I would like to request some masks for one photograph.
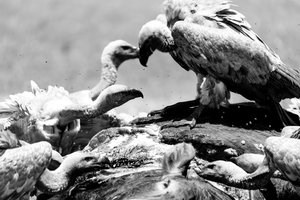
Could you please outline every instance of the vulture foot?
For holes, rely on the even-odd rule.
[[[197,99],[189,101],[181,102],[180,102],[166,107],[161,110],[153,111],[148,114],[148,116],[151,116],[159,114],[163,117],[176,119],[177,118],[181,119],[179,120],[174,120],[171,122],[162,126],[162,129],[171,127],[175,127],[188,126],[192,129],[196,126],[197,120],[200,116],[202,112],[205,107],[204,105],[200,104],[198,99]]]
[[[178,117],[183,116],[187,116],[191,114],[195,108],[199,106],[199,99],[196,99],[194,100],[182,102],[179,102],[175,104],[168,106],[160,110],[155,110],[150,112],[148,115],[149,116],[159,115],[163,117],[170,118]]]

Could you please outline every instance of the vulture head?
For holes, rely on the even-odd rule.
[[[139,58],[141,65],[142,65],[146,67],[149,58],[153,53],[156,49],[162,52],[169,52],[175,49],[175,45],[171,32],[171,30],[167,27],[166,16],[161,14],[162,15],[158,15],[156,19],[150,21],[143,25],[139,32],[138,38],[138,42],[140,50]]]
[[[129,59],[134,59],[139,57],[139,49],[136,47],[123,40],[117,40],[110,42],[103,50],[101,58],[102,63],[106,63],[113,62],[112,64],[118,68],[123,62]]]

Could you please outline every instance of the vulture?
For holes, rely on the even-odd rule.
[[[106,164],[107,160],[99,155],[99,154],[83,152],[75,152],[65,157],[60,166],[55,170],[51,171],[47,169],[52,157],[52,148],[49,142],[42,141],[36,143],[14,148],[7,149],[3,150],[2,154],[0,157],[0,199],[6,200],[13,199],[21,199],[25,197],[29,197],[30,193],[36,188],[45,193],[50,194],[54,194],[62,192],[68,189],[69,185],[73,184],[75,177],[84,171],[99,169]]]
[[[83,151],[99,153],[109,159],[111,168],[86,174],[78,178],[74,185],[70,187],[70,189],[60,196],[57,196],[58,199],[113,199],[117,200],[126,199],[158,199],[164,200],[171,199],[221,199],[233,199],[231,196],[213,186],[202,178],[199,177],[190,166],[190,162],[194,159],[196,151],[191,144],[181,143],[175,145],[167,144],[160,142],[159,126],[151,125],[147,127],[115,127],[104,130],[95,135]]]
[[[212,162],[207,164],[202,168],[194,168],[198,175],[206,179],[222,183],[231,186],[246,189],[262,189],[266,187],[269,183],[270,179],[277,170],[281,173],[276,172],[277,177],[281,177],[285,180],[287,180],[294,186],[293,190],[300,196],[299,184],[300,184],[299,156],[300,146],[300,142],[298,138],[278,137],[273,136],[266,139],[264,146],[265,155],[262,162],[259,165],[255,171],[248,173],[238,166],[231,162],[221,160]]]
[[[123,85],[113,85],[108,87],[102,91],[95,101],[93,101],[88,104],[81,104],[69,94],[66,90],[61,87],[56,87],[49,86],[47,90],[37,90],[36,84],[32,84],[35,86],[32,92],[25,92],[10,96],[10,98],[5,101],[0,103],[0,111],[3,117],[2,121],[3,131],[6,131],[17,136],[17,138],[25,141],[29,143],[33,143],[41,141],[47,141],[52,144],[55,150],[59,150],[61,153],[61,146],[68,148],[73,145],[72,137],[74,139],[80,128],[80,119],[84,119],[93,118],[103,114],[112,109],[123,104],[132,99],[143,96],[139,90],[133,89]]]
[[[216,188],[203,180],[196,178],[187,178],[188,174],[188,169],[190,162],[195,156],[195,150],[191,144],[184,143],[180,143],[175,145],[173,149],[165,154],[162,163],[163,176],[162,176],[161,180],[154,184],[149,184],[149,185],[146,191],[140,190],[140,194],[135,195],[129,200],[142,200],[140,199],[149,200],[172,200],[170,199],[179,200],[185,199],[188,200],[192,200],[225,199],[232,200],[233,198],[229,195],[222,191]]]
[[[63,155],[69,153],[80,130],[86,123],[82,123],[88,120],[101,115],[114,108],[123,104],[132,99],[143,96],[140,91],[121,85],[114,85],[117,79],[117,69],[125,60],[138,58],[139,52],[138,48],[123,40],[117,40],[109,43],[104,49],[101,57],[102,69],[100,80],[92,89],[70,93],[62,87],[50,86],[46,89],[42,89],[32,80],[31,85],[32,91],[10,95],[6,101],[0,102],[0,113],[1,121],[5,129],[18,136],[18,138],[30,143],[41,141],[49,141],[55,149],[60,151]]]
[[[246,98],[255,101],[258,105],[267,107],[276,110],[283,124],[288,125],[299,124],[299,121],[292,119],[280,106],[280,101],[287,98],[300,97],[300,76],[299,69],[293,68],[283,63],[278,55],[252,30],[250,25],[242,14],[232,8],[229,0],[165,0],[163,4],[164,8],[164,14],[145,24],[141,29],[139,33],[140,59],[141,64],[146,66],[149,57],[156,49],[162,52],[169,52],[172,57],[180,66],[186,70],[191,70],[195,72],[198,78],[198,106],[200,100],[200,105],[188,119],[193,122],[200,114],[204,106],[217,107],[227,102],[230,91],[240,94]],[[168,108],[178,109],[176,105],[182,106],[182,104],[175,104],[174,107],[166,107],[163,112]],[[195,106],[195,101],[191,101],[187,103]]]
[[[95,86],[88,90],[84,90],[71,93],[71,96],[76,99],[80,102],[88,102],[88,104],[91,100],[95,100],[98,97],[102,90],[116,83],[117,79],[117,72],[121,64],[126,61],[131,59],[135,59],[139,57],[139,49],[126,41],[122,40],[116,40],[108,43],[103,50],[101,56],[101,66],[102,64],[100,80]]]

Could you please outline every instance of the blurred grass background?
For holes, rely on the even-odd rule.
[[[160,13],[162,0],[113,0],[109,1],[89,0],[25,0],[0,0],[0,96],[4,97],[9,94],[20,92],[30,88],[29,81],[34,80],[43,88],[52,85],[64,86],[68,91],[75,91],[92,87],[99,80],[101,68],[100,57],[102,50],[108,42],[118,39],[123,39],[137,46],[137,37],[140,27]],[[157,109],[176,102],[191,99],[195,97],[196,78],[193,72],[186,72],[173,61],[168,54],[156,53],[151,57],[148,69],[140,66],[138,60],[129,61],[122,65],[119,72],[118,83],[141,89],[144,94],[145,98],[132,101],[118,109],[121,112],[134,113]],[[237,5],[236,9],[243,13],[255,31],[265,42],[279,54],[283,61],[292,66],[300,66],[300,0],[257,0],[237,1],[232,2]],[[232,101],[240,101],[240,96],[233,96]]]

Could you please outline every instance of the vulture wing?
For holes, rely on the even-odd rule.
[[[8,149],[5,152],[0,158],[0,199],[17,199],[20,197],[33,190],[36,182],[38,178],[48,165],[51,159],[52,152],[52,148],[50,144],[46,142],[34,143],[36,144],[26,145],[18,148]]]

